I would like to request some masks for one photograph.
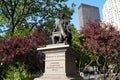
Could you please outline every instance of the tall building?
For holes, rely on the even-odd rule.
[[[120,0],[106,0],[106,1],[103,7],[103,19],[104,21],[112,24],[119,30],[120,30]]]
[[[100,20],[99,8],[97,7],[85,4],[82,3],[79,7],[78,9],[79,13],[80,26],[84,26],[88,21],[91,21],[92,22],[96,20]]]

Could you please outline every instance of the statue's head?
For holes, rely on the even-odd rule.
[[[60,19],[64,19],[65,15],[62,11],[60,14]]]

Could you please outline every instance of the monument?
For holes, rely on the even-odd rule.
[[[60,21],[57,24],[53,32],[52,33],[52,44],[45,46],[47,47],[37,48],[38,51],[43,51],[41,52],[45,54],[45,74],[44,72],[43,76],[33,79],[35,80],[84,80],[80,77],[75,65],[75,56],[77,56],[74,51],[70,46],[71,46],[71,42],[72,36],[70,27],[69,22],[70,21],[64,20],[64,14],[62,14],[61,17]]]
[[[59,43],[63,43],[71,45],[72,35],[71,30],[70,21],[64,19],[65,16],[64,13],[61,13],[60,17],[60,21],[57,23],[55,28],[52,33],[52,43],[54,44]]]

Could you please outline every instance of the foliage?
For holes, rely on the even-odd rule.
[[[17,63],[13,65],[9,65],[8,68],[9,69],[4,72],[6,73],[4,78],[2,79],[5,80],[32,80],[36,77],[31,74],[29,72],[28,74],[27,67],[25,64]]]
[[[91,63],[93,62],[93,56],[87,48],[85,48],[85,46],[83,44],[84,40],[84,36],[80,34],[76,28],[74,26],[73,24],[71,28],[72,28],[72,46],[77,53],[78,54],[80,55],[76,57],[76,65],[80,72],[81,71],[82,71],[86,69],[90,64]]]
[[[37,52],[36,49],[38,47],[44,46],[46,44],[47,40],[48,32],[40,27],[34,32],[34,33],[24,37],[19,37],[15,36],[10,38],[10,39],[2,41],[2,43],[0,43],[0,63],[2,64],[6,64],[12,61],[14,62],[19,61],[19,62],[23,62],[29,66],[31,73],[34,69],[35,72],[37,69],[42,70],[42,68],[43,67],[44,67],[43,63],[44,55],[40,53]],[[39,66],[43,66],[41,67]]]
[[[59,13],[62,12],[66,12],[64,13],[68,16],[65,17],[70,20],[72,13],[73,15],[74,9],[73,7],[75,6],[73,3],[72,8],[67,7],[67,5],[63,2],[69,1],[67,0],[1,0],[0,3],[0,30],[3,34],[3,31],[6,35],[6,31],[8,31],[7,35],[9,36],[7,37],[12,36],[17,33],[20,34],[25,35],[33,30],[34,27],[37,23],[44,24],[44,26],[47,26],[47,29],[52,29],[50,28],[54,27],[55,20],[59,17]]]
[[[99,61],[100,56],[102,56],[104,59],[104,66],[103,66],[104,68],[107,64],[107,66],[111,64],[112,61],[113,63],[113,58],[116,58],[118,55],[120,51],[120,32],[115,29],[114,26],[113,26],[109,24],[104,24],[106,23],[95,21],[97,22],[91,23],[92,22],[87,23],[83,28],[82,26],[81,33],[82,34],[83,34],[85,38],[84,43],[85,46],[91,51],[94,56],[94,58],[96,61],[98,65],[99,66],[100,66]]]
[[[77,49],[75,50],[80,50],[78,49],[82,47],[82,43],[84,42],[82,42],[84,38],[83,37],[83,36],[79,34],[77,30],[74,26],[74,25],[71,26],[72,34],[72,47],[75,48]]]

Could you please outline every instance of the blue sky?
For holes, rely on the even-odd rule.
[[[78,8],[81,3],[83,3],[94,6],[98,7],[99,9],[101,20],[103,19],[102,10],[104,4],[106,0],[68,0],[67,5],[69,6],[73,3],[75,3],[76,4],[75,11],[72,17],[71,23],[73,23],[77,29],[77,30],[81,30],[80,29],[79,17],[77,16],[79,16],[78,13]]]

